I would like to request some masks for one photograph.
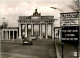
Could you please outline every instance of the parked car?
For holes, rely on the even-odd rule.
[[[32,39],[31,39],[28,37],[24,37],[23,41],[22,39],[22,44],[25,45],[32,45],[33,43]]]

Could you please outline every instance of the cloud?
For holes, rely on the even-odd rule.
[[[1,3],[1,7],[0,5],[1,10],[1,14],[0,18],[4,17],[8,20],[10,20],[14,22],[14,20],[17,21],[18,20],[18,16],[22,16],[20,15],[25,16],[23,15],[28,16],[32,15],[35,9],[36,8],[37,8],[39,12],[43,15],[55,15],[53,16],[57,19],[59,19],[60,13],[59,15],[60,11],[55,9],[56,10],[54,10],[49,7],[53,6],[61,9],[65,12],[73,11],[71,10],[67,7],[71,2],[73,0],[54,0],[56,1],[52,0],[23,0],[25,1],[21,0],[2,0]],[[16,24],[17,24],[17,23],[16,22]]]
[[[57,7],[57,8],[60,8],[60,9],[62,8],[62,9],[64,8],[65,9],[70,2],[69,2],[70,0],[68,1],[61,0],[59,1],[60,0],[52,1],[52,0],[49,1],[48,0],[44,0],[44,1],[40,0],[39,1],[38,0],[30,1],[29,0],[26,1],[26,0],[23,1],[21,0],[19,3],[18,0],[17,1],[14,0],[14,1],[12,1],[12,2],[9,0],[9,1],[7,0],[8,2],[5,3],[2,3],[2,7],[1,8],[2,8],[2,11],[1,12],[2,12],[2,14],[18,14],[18,13],[23,13],[24,12],[25,15],[25,12],[31,11],[32,10],[36,8],[39,8],[40,9],[40,11],[44,11],[44,10],[48,12],[48,11],[50,11],[50,8],[51,6]],[[67,11],[67,10],[64,10],[64,11]],[[14,2],[14,4],[12,2]],[[15,6],[15,4],[17,5]],[[11,2],[9,3],[9,2]],[[12,3],[12,4],[11,3]],[[11,6],[12,5],[12,6]],[[65,6],[64,6],[65,5]],[[4,13],[5,12],[5,13]],[[7,13],[8,12],[8,13]]]

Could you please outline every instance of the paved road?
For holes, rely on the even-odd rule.
[[[25,45],[25,46],[21,44],[21,41],[17,41],[16,39],[16,41],[4,40],[1,41],[1,58],[56,58],[55,50],[54,45],[54,41],[52,40],[47,40],[49,39],[45,40],[37,40],[33,42],[33,45]]]

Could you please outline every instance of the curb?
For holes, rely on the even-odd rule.
[[[56,54],[57,58],[61,58],[58,48],[56,44],[56,41],[55,44]]]

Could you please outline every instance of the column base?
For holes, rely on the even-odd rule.
[[[3,36],[2,39],[4,39]]]
[[[22,37],[20,37],[19,36],[18,41],[21,40],[22,42]]]
[[[19,39],[22,39],[22,37],[19,37]]]
[[[47,37],[46,39],[48,39]]]
[[[27,37],[26,35],[25,37]]]
[[[48,39],[48,37],[45,38]]]
[[[14,39],[11,40],[14,41]]]
[[[42,36],[40,36],[37,38],[41,39],[44,37]]]
[[[55,39],[53,36],[51,39]]]

